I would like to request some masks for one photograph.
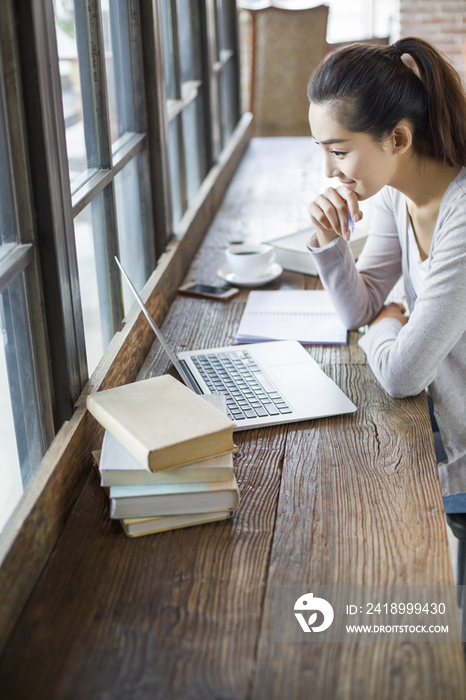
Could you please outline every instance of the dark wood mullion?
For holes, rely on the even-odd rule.
[[[76,39],[78,50],[78,58],[82,100],[85,144],[86,144],[87,164],[88,169],[98,168],[101,162],[98,133],[98,116],[99,112],[96,101],[93,76],[93,59],[92,55],[94,47],[91,41],[90,17],[89,6],[94,4],[94,0],[83,3],[75,3],[75,17]]]
[[[181,87],[182,83],[180,49],[180,44],[178,22],[178,7],[177,0],[167,0],[170,6],[171,28],[172,38],[173,44],[174,64],[175,94],[176,99],[182,99]]]
[[[193,80],[185,85],[186,91],[185,97],[186,103],[194,91],[193,99],[198,103],[193,107],[196,111],[196,119],[201,121],[198,125],[197,150],[198,165],[202,174],[201,181],[205,178],[210,169],[212,160],[210,137],[209,98],[208,90],[209,76],[205,46],[207,39],[204,0],[192,0],[192,15],[193,19],[191,29],[193,35],[193,63],[194,69]],[[198,109],[200,104],[203,109]]]
[[[115,79],[116,114],[118,126],[118,139],[126,132],[135,132],[134,117],[135,111],[134,96],[132,90],[133,71],[131,49],[126,40],[126,30],[131,24],[131,14],[128,0],[112,0],[109,4],[110,31],[112,44],[113,64]]]
[[[139,0],[128,0],[128,13],[132,75],[133,89],[133,96],[135,107],[135,118],[134,131],[141,133],[146,132],[145,95],[145,89],[143,71],[143,61],[141,41],[142,41],[141,28],[141,19],[139,9]]]
[[[210,117],[210,138],[212,159],[212,163],[216,161],[221,151],[222,144],[221,143],[220,114],[219,109],[220,105],[218,83],[218,78],[213,68],[218,59],[217,52],[217,37],[215,4],[216,0],[205,0],[207,44],[207,58],[208,74]]]
[[[224,81],[224,75],[222,75],[222,70],[225,64],[222,59],[223,51],[225,50],[224,41],[226,39],[225,28],[225,0],[212,0],[214,9],[215,21],[216,51],[215,63],[213,68],[216,78],[218,101],[218,120],[219,124],[221,149],[224,148],[226,141],[225,137],[227,116],[224,101],[224,92],[222,89],[222,81]]]
[[[89,21],[89,57],[93,83],[97,118],[96,125],[100,160],[97,167],[108,170],[112,165],[109,112],[107,92],[104,43],[99,0],[87,0],[86,4],[87,14]]]
[[[188,207],[187,178],[186,158],[185,151],[183,116],[183,111],[175,120],[176,123],[179,148],[178,155],[179,153],[180,183],[182,207],[182,214],[184,214]]]
[[[169,0],[171,8],[172,27],[175,64],[176,98],[182,100],[182,90],[181,58],[180,49],[180,36],[178,16],[179,14],[177,0]],[[188,207],[187,178],[185,147],[183,129],[183,114],[182,111],[179,117],[175,117],[177,124],[177,130],[179,161],[180,185],[182,208],[182,214],[184,214]]]
[[[214,162],[212,133],[213,133],[211,102],[212,98],[211,89],[211,73],[209,44],[208,40],[207,13],[206,0],[198,0],[199,4],[200,30],[200,50],[202,83],[202,92],[204,103],[204,122],[202,126],[204,133],[204,141],[206,145],[206,168],[208,173]]]
[[[141,18],[139,10],[139,0],[129,0],[129,12],[130,48],[133,83],[133,91],[135,106],[135,131],[142,134],[147,132],[147,115],[145,105],[146,101],[144,75],[144,63],[143,59]],[[156,250],[154,234],[155,221],[154,223],[150,167],[144,154],[137,158],[137,167],[139,188],[141,199],[141,212],[142,230],[144,245],[145,271],[147,279],[155,267],[156,257]]]
[[[38,247],[43,281],[44,301],[50,347],[51,365],[54,386],[53,399],[53,415],[56,430],[71,416],[74,402],[87,378],[85,345],[73,227],[64,123],[52,3],[44,3],[39,0],[17,0],[15,4],[26,125],[29,148],[32,188],[36,219]]]
[[[142,52],[143,56],[145,96],[147,127],[148,159],[150,176],[153,220],[154,224],[155,254],[157,260],[164,250],[173,231],[172,220],[172,212],[168,158],[168,124],[166,112],[167,97],[166,93],[162,25],[162,9],[160,0],[140,0],[139,4],[141,23]]]
[[[223,19],[228,30],[225,35],[226,44],[227,48],[222,47],[219,61],[213,66],[217,76],[219,93],[220,119],[222,138],[222,145],[224,140],[228,140],[229,136],[226,132],[231,116],[233,117],[233,128],[238,122],[240,115],[240,100],[239,81],[240,73],[238,55],[238,20],[235,0],[218,0],[218,6],[222,8]],[[233,68],[234,74],[232,81],[227,81],[227,65]],[[222,81],[227,82],[224,87]]]
[[[115,176],[113,162],[105,58],[105,49],[99,0],[87,0],[87,8],[89,20],[89,44],[91,52],[94,93],[97,107],[97,130],[100,158],[99,167],[108,173],[109,183],[102,190],[101,207],[98,203],[91,204],[94,236],[99,236],[101,240],[95,241],[94,248],[99,291],[99,301],[102,309],[107,308],[106,318],[102,318],[102,331],[105,344],[109,342],[114,333],[120,330],[123,314],[121,280],[115,268],[114,257],[118,252],[117,220],[113,185],[112,181]],[[91,194],[89,190],[87,198],[88,203]],[[125,166],[120,162],[120,169]]]
[[[231,38],[233,46],[227,48],[232,48],[233,51],[233,55],[231,59],[234,63],[235,71],[233,94],[230,98],[234,101],[235,107],[235,126],[238,122],[241,115],[241,75],[239,57],[239,12],[235,0],[226,0],[228,9],[227,14],[227,21],[228,25],[231,29]]]

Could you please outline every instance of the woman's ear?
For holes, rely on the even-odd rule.
[[[392,142],[394,153],[400,155],[406,152],[411,146],[413,141],[412,132],[410,126],[406,122],[402,121],[397,124],[392,133]]]

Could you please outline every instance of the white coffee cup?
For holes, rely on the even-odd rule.
[[[226,258],[228,265],[233,273],[237,276],[238,280],[253,280],[259,278],[265,271],[275,258],[275,250],[273,246],[263,243],[244,243],[230,246],[226,251]]]

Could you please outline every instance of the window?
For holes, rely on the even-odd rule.
[[[90,375],[95,368],[129,308],[130,301],[115,272],[113,256],[117,254],[137,289],[142,288],[155,264],[154,238],[150,193],[146,178],[148,163],[139,14],[137,4],[129,0],[102,0],[99,7],[81,1],[55,0],[54,4],[57,44],[74,226],[74,235],[84,331],[87,369]]]
[[[239,118],[237,83],[237,61],[236,38],[237,34],[236,7],[234,0],[206,0],[205,4],[195,0],[162,0],[163,29],[170,175],[174,230],[178,228],[183,215],[193,204],[202,182],[230,136]]]
[[[236,8],[233,0],[3,0],[0,4],[0,324],[2,331],[0,349],[0,531],[30,481],[60,425],[72,416],[74,403],[133,302],[121,280],[113,258],[117,254],[139,290],[151,274],[172,233],[190,235],[182,220],[202,201],[202,185],[239,121]]]
[[[8,109],[5,88],[5,76],[2,53],[0,53],[0,331],[0,530],[3,528],[20,499],[44,453],[51,435],[51,420],[41,394],[40,368],[37,356],[41,343],[40,335],[42,331],[33,315],[31,304],[31,294],[37,289],[34,280],[37,270],[37,262],[33,246],[27,239],[27,232],[22,232],[21,223],[26,229],[30,211],[27,205],[23,208],[20,216],[15,185],[17,177],[21,175],[19,153],[14,167],[10,153],[13,148],[18,149],[17,136],[10,131],[9,116],[14,118],[18,106],[13,99]],[[6,51],[10,46],[2,46]]]

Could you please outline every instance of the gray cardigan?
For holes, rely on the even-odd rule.
[[[391,396],[398,398],[415,395],[429,387],[435,404],[437,420],[449,461],[438,465],[443,495],[466,491],[466,168],[463,168],[447,189],[442,199],[428,260],[428,270],[422,294],[417,298],[411,283],[407,250],[407,209],[404,195],[387,186],[376,197],[371,232],[356,266],[346,241],[339,237],[321,249],[314,236],[308,244],[324,286],[328,291],[340,317],[348,329],[355,329],[372,321],[380,310],[388,294],[401,275],[404,279],[406,297],[410,314],[409,321],[404,326],[396,319],[384,319],[371,328],[359,342],[376,377]]]

